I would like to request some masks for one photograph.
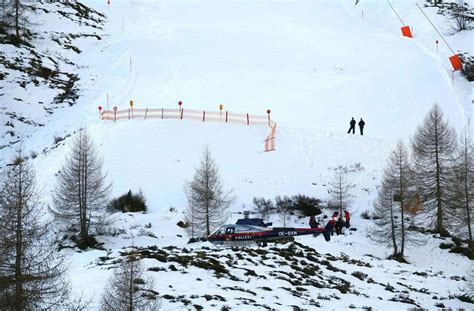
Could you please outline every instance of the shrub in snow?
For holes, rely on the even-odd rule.
[[[266,218],[269,212],[275,209],[275,208],[272,201],[270,200],[266,200],[266,199],[262,197],[263,198],[254,197],[253,201],[255,208],[256,212],[263,218]]]
[[[365,280],[366,279],[368,275],[364,273],[359,271],[356,271],[351,274],[351,275],[361,280]]]
[[[130,212],[140,212],[147,211],[146,201],[144,196],[141,191],[135,194],[130,190],[127,193],[115,199],[110,202],[109,209],[113,211]]]
[[[293,207],[301,212],[303,215],[308,216],[315,216],[321,214],[322,212],[320,208],[321,200],[313,197],[306,196],[306,195],[299,194],[292,197]]]
[[[465,76],[468,81],[474,81],[474,57],[467,55],[467,52],[465,55],[461,54],[459,54],[460,57],[462,61],[463,67],[461,70],[461,73]]]
[[[368,220],[372,219],[371,218],[370,212],[369,210],[365,210],[365,211],[361,213],[361,218]]]
[[[307,196],[303,194],[299,194],[290,197],[288,196],[282,196],[284,197],[277,196],[275,199],[275,205],[271,200],[267,200],[264,198],[254,198],[253,201],[257,212],[264,218],[272,211],[276,210],[280,213],[291,214],[297,212],[302,215],[307,216],[314,216],[318,215],[322,213],[320,206],[322,201],[314,197]]]

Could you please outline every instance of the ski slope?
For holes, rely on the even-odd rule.
[[[105,1],[85,0],[86,4],[105,14],[108,20],[103,31],[103,39],[96,42],[77,42],[84,52],[70,57],[85,66],[79,69],[81,93],[77,105],[54,112],[45,127],[37,128],[25,144],[27,150],[40,151],[49,146],[49,151],[33,160],[44,201],[48,203],[55,186],[55,175],[60,169],[69,148],[69,138],[52,147],[53,136],[67,136],[82,127],[87,128],[104,159],[104,168],[113,184],[113,197],[140,188],[146,196],[150,211],[144,215],[115,215],[117,228],[127,229],[128,234],[104,239],[104,247],[116,257],[122,247],[150,245],[188,247],[186,233],[176,225],[187,205],[182,186],[191,179],[205,145],[209,146],[220,171],[225,189],[232,189],[236,199],[232,212],[252,209],[252,198],[302,193],[326,199],[333,169],[341,165],[354,168],[348,175],[355,199],[351,209],[358,231],[328,243],[311,237],[298,240],[324,254],[345,254],[361,260],[367,253],[379,258],[370,273],[378,281],[393,284],[396,272],[409,279],[415,271],[431,271],[431,282],[415,277],[414,287],[426,286],[440,297],[462,292],[467,282],[448,279],[457,275],[468,275],[470,263],[466,258],[440,250],[437,241],[407,252],[412,265],[402,265],[383,260],[389,252],[366,239],[365,230],[370,223],[357,216],[372,206],[388,152],[399,137],[407,142],[434,102],[439,103],[452,125],[461,132],[472,115],[472,85],[455,72],[453,83],[449,61],[450,51],[441,45],[438,54],[432,42],[435,37],[412,1],[392,1],[415,30],[415,39],[400,36],[398,21],[388,6],[379,1],[362,1],[355,7],[352,1],[260,0],[256,1],[138,0],[113,0],[109,7]],[[131,99],[137,108],[176,108],[180,99],[185,109],[216,110],[221,103],[228,111],[263,115],[267,109],[272,109],[272,119],[277,122],[276,152],[262,153],[268,129],[264,127],[171,120],[132,120],[113,123],[100,120],[97,106],[127,108]],[[93,299],[91,308],[97,309],[104,282],[111,272],[96,265],[98,256],[106,256],[104,250],[70,254],[71,268],[70,275],[75,291]],[[389,302],[377,286],[372,287],[362,282],[355,287],[370,297],[343,296],[342,300],[320,301],[323,308],[346,308],[350,305],[398,309],[409,306],[398,302]],[[206,280],[206,287],[201,288],[189,279],[163,274],[156,277],[160,294],[177,291],[190,292],[199,290],[220,291],[206,273],[196,275]],[[285,305],[279,306],[273,295],[264,295],[260,298],[274,308],[287,309],[301,301],[281,292]],[[366,121],[365,136],[346,134],[351,116]],[[473,53],[465,34],[447,37],[452,45]],[[434,300],[420,293],[415,299],[425,308],[434,308]],[[444,301],[446,307],[469,308],[469,304],[451,298]],[[151,232],[158,238],[141,235],[139,229],[152,222]],[[164,309],[176,309],[184,306],[164,301]],[[61,27],[61,20],[48,20],[48,27]],[[233,302],[231,306],[244,311],[246,307]],[[302,226],[307,220],[292,220]],[[427,9],[431,17],[435,15],[434,9]],[[220,309],[204,302],[200,302],[210,308]],[[319,291],[312,289],[310,293],[315,296]],[[239,217],[231,214],[229,221]]]

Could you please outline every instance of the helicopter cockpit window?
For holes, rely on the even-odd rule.
[[[234,232],[234,228],[232,227],[230,227],[226,229],[226,234],[233,234]]]

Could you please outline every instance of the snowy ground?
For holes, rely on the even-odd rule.
[[[325,309],[371,306],[380,309],[402,309],[416,306],[389,300],[405,289],[399,282],[413,287],[407,295],[423,308],[434,308],[437,302],[453,308],[473,308],[451,296],[463,292],[472,263],[465,258],[437,248],[440,240],[432,239],[425,246],[408,250],[409,265],[384,260],[389,251],[373,244],[366,238],[366,228],[371,223],[358,217],[361,212],[371,207],[387,155],[398,138],[408,139],[434,102],[438,102],[454,127],[461,131],[472,116],[472,86],[456,72],[452,81],[447,47],[440,45],[438,54],[433,41],[437,38],[412,1],[392,1],[414,31],[415,39],[401,38],[398,21],[386,3],[378,1],[362,1],[355,7],[352,1],[166,1],[115,0],[109,8],[104,1],[83,1],[107,16],[102,40],[75,42],[83,52],[73,59],[84,67],[78,68],[80,96],[74,106],[58,110],[44,122],[47,126],[35,129],[25,144],[27,149],[40,153],[34,162],[45,203],[54,187],[54,174],[61,168],[70,138],[53,146],[53,136],[65,137],[81,127],[87,127],[104,158],[104,167],[114,185],[113,196],[121,195],[129,189],[142,189],[149,203],[150,213],[115,215],[117,228],[127,229],[129,233],[103,240],[112,257],[116,257],[122,247],[172,246],[178,248],[169,252],[182,253],[189,237],[175,224],[182,219],[186,203],[182,185],[191,178],[205,145],[209,145],[221,173],[225,187],[232,188],[236,199],[232,211],[250,210],[254,196],[270,197],[303,193],[325,199],[333,168],[342,165],[362,168],[348,174],[356,198],[352,206],[353,224],[358,230],[327,243],[320,238],[307,237],[296,240],[323,254],[333,254],[332,265],[347,272],[329,270],[322,264],[321,282],[334,277],[350,281],[355,292],[344,293],[337,289],[300,285],[308,290],[304,297],[296,297],[287,289],[295,286],[270,274],[272,267],[240,259],[232,266],[246,266],[269,279],[249,282],[238,272],[240,280],[216,279],[210,271],[194,267],[182,275],[183,266],[172,272],[167,263],[146,259],[147,266],[168,269],[154,273],[160,295],[184,295],[194,303],[218,310],[223,304],[243,310],[247,308],[235,299],[241,296],[253,299],[256,303],[278,309],[291,309],[292,305],[308,308],[311,297]],[[217,110],[219,103],[232,112],[263,114],[269,107],[277,124],[276,152],[263,153],[263,141],[269,133],[268,128],[174,120],[138,120],[115,122],[100,122],[97,105],[107,106],[107,93],[110,107],[127,108],[129,100],[134,100],[136,108],[161,107],[177,108],[177,101],[182,99],[185,108]],[[110,273],[97,258],[108,255],[104,250],[70,254],[71,268],[70,275],[75,291],[94,298],[91,308],[96,308],[105,280]],[[366,136],[345,134],[351,116],[366,120]],[[225,262],[225,256],[238,256],[231,250],[222,250],[203,244],[192,247]],[[467,33],[446,38],[452,45],[464,51],[474,52]],[[186,303],[181,299],[163,299],[164,309],[182,308]],[[369,283],[351,276],[352,271],[361,271],[378,283]],[[343,261],[342,254],[371,265],[363,267]],[[204,294],[225,296],[227,301],[205,300]],[[255,295],[236,290],[220,288],[236,286],[253,291]],[[1,159],[9,158],[10,150],[2,148]],[[435,17],[435,9],[429,8],[426,13]],[[436,16],[435,23],[443,24],[442,16]],[[50,24],[60,26],[62,21],[49,20]],[[262,286],[272,287],[274,291],[264,291]],[[305,227],[307,220],[303,219],[299,225]],[[395,292],[386,289],[389,282]],[[425,287],[430,294],[420,292]],[[33,96],[44,94],[38,90]]]

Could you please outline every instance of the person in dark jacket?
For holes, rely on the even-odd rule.
[[[340,216],[337,221],[336,226],[336,234],[339,235],[343,233],[343,229],[344,225],[345,224],[343,219],[342,216]]]
[[[355,134],[355,128],[356,122],[354,118],[352,116],[352,120],[350,122],[350,127],[347,133],[351,133],[350,132],[352,129],[352,133]]]
[[[317,221],[316,221],[314,216],[311,216],[309,222],[310,227],[313,228],[317,228],[318,226],[318,225]]]
[[[345,219],[345,224],[346,228],[349,228],[350,226],[350,213],[346,210],[344,211]]]
[[[361,118],[358,124],[360,129],[360,134],[363,135],[363,131],[365,124],[365,123],[362,118]]]

